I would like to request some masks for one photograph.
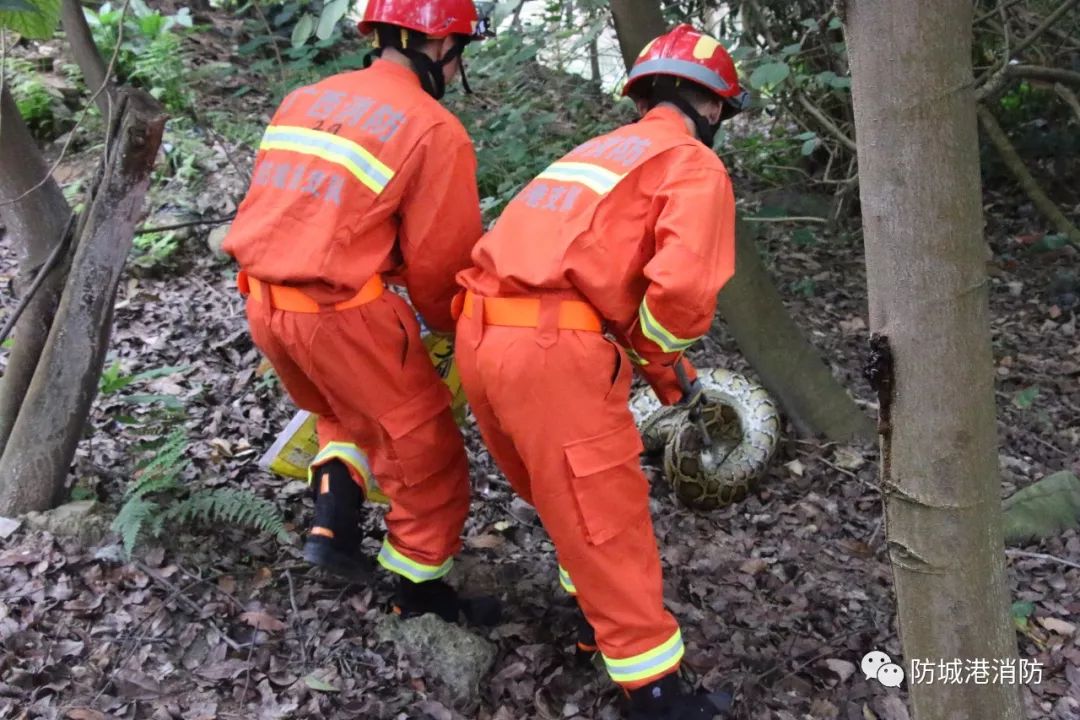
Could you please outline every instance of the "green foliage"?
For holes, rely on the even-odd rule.
[[[1034,613],[1035,607],[1034,603],[1027,601],[1018,601],[1011,604],[1010,614],[1017,629],[1023,631],[1027,629],[1030,617]]]
[[[204,522],[223,523],[251,528],[273,536],[281,542],[288,542],[288,535],[281,517],[275,506],[267,500],[257,497],[249,491],[233,488],[217,488],[197,491],[167,510],[162,517],[165,523],[177,522],[182,523],[196,521]]]
[[[1061,471],[1050,475],[1020,490],[1004,501],[1004,535],[1007,543],[1014,544],[1051,537],[1065,530],[1080,527],[1080,478],[1068,471]]]
[[[1018,408],[1022,410],[1030,409],[1039,395],[1039,388],[1036,386],[1031,386],[1016,393],[1013,399],[1013,404]]]
[[[33,39],[47,39],[52,35],[58,23],[61,4],[61,0],[0,0],[0,28],[9,29],[25,37]]]
[[[10,58],[8,62],[8,87],[23,119],[32,132],[40,136],[56,136],[72,121],[72,113],[64,102],[63,94],[55,87],[46,82],[40,68],[22,58]]]
[[[637,117],[629,103],[617,104],[594,85],[575,76],[548,69],[536,62],[536,57],[544,42],[543,32],[511,32],[468,49],[465,53],[471,81],[484,100],[463,95],[454,85],[448,96],[448,105],[462,120],[474,141],[479,161],[478,181],[482,205],[489,220],[494,218],[518,191],[547,165],[583,141]]]
[[[124,494],[124,502],[112,524],[112,529],[120,535],[125,551],[130,555],[142,540],[148,537],[159,537],[168,529],[191,523],[221,523],[250,528],[273,536],[282,542],[289,538],[283,521],[274,505],[246,490],[231,488],[191,488],[182,483],[182,476],[191,466],[186,457],[189,447],[187,435],[183,428],[177,428],[165,439],[141,444],[137,450],[143,456]]]
[[[188,369],[183,366],[172,366],[157,368],[134,374],[128,374],[123,371],[121,363],[117,360],[108,365],[103,371],[99,382],[99,392],[103,395],[108,396],[115,395],[131,385],[183,372]]]
[[[152,232],[136,235],[133,240],[131,263],[139,267],[148,269],[168,265],[171,259],[179,247],[179,236],[174,231],[166,231],[162,232]]]
[[[96,11],[83,8],[96,42],[104,57],[109,58],[117,51],[117,69],[121,80],[141,86],[173,112],[184,112],[194,104],[194,97],[188,86],[187,53],[182,44],[182,34],[194,26],[188,8],[183,8],[174,15],[165,15],[156,10],[151,10],[143,0],[131,0],[127,14],[123,18],[123,35],[120,34],[122,9],[106,2]]]

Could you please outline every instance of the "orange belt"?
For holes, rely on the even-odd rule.
[[[242,269],[237,278],[237,284],[242,294],[249,294],[257,301],[262,301],[265,292],[269,292],[270,303],[274,308],[291,312],[314,313],[331,309],[340,311],[354,308],[372,301],[379,297],[383,292],[385,287],[381,276],[377,274],[371,277],[352,298],[330,305],[320,304],[302,291],[296,288],[266,283],[250,276]]]
[[[489,325],[519,327],[538,327],[540,323],[541,299],[533,297],[482,297],[484,322]],[[559,302],[558,329],[598,332],[602,332],[602,318],[590,304],[582,301],[565,300]],[[461,313],[468,318],[473,317],[473,291],[466,291]]]

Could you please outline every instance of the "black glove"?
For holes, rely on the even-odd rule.
[[[686,407],[692,410],[696,409],[701,403],[704,397],[704,388],[699,379],[695,378],[688,386],[683,389],[683,396],[677,403],[679,406]]]

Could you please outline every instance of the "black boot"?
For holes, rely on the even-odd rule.
[[[332,460],[321,466],[316,471],[312,487],[315,498],[315,508],[313,525],[303,550],[303,556],[308,562],[350,579],[360,579],[370,577],[373,564],[361,554],[360,545],[362,537],[359,525],[364,497],[362,489],[355,481],[346,465],[338,460]]]
[[[399,579],[398,589],[394,599],[394,611],[404,618],[415,617],[430,613],[434,613],[447,622],[459,622],[462,615],[468,623],[478,625],[496,625],[501,617],[501,608],[497,599],[490,596],[481,596],[473,598],[463,598],[450,586],[442,580],[437,580],[415,583],[403,577]]]
[[[575,618],[576,644],[578,653],[583,656],[590,657],[598,651],[594,629],[587,620],[579,607],[577,607]]]
[[[706,693],[689,694],[682,690],[677,673],[671,673],[650,684],[629,692],[630,709],[627,720],[712,720],[717,716],[724,717],[731,704],[731,696],[725,693]]]

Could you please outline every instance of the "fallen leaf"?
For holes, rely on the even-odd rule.
[[[910,716],[907,707],[901,698],[895,695],[887,695],[882,702],[881,707],[883,714],[882,720],[910,720]]]
[[[425,716],[434,720],[452,720],[453,716],[452,712],[441,703],[434,701],[426,701],[419,704],[417,708],[426,715]]]
[[[212,680],[222,680],[235,678],[251,667],[250,663],[237,659],[227,659],[198,668],[195,673],[200,676]]]
[[[465,544],[472,549],[493,549],[501,546],[505,543],[505,539],[501,536],[490,533],[466,538]]]
[[[107,716],[103,713],[89,708],[71,708],[64,716],[70,720],[107,720]]]
[[[839,677],[839,683],[845,682],[854,674],[856,667],[853,663],[840,659],[834,658],[824,659],[825,666]]]
[[[0,517],[0,539],[7,539],[16,531],[21,527],[21,521],[19,520],[5,517]]]
[[[120,671],[114,675],[113,682],[119,694],[123,697],[130,700],[148,700],[156,698],[161,695],[162,689],[159,682],[150,676],[134,671]]]
[[[833,462],[839,467],[851,471],[859,470],[865,463],[865,458],[858,452],[852,449],[843,447],[835,448],[833,458]]]
[[[1052,632],[1069,637],[1075,634],[1077,629],[1076,625],[1066,621],[1055,618],[1037,618],[1038,622],[1046,629]]]
[[[313,673],[304,677],[303,681],[310,689],[321,692],[334,693],[339,692],[339,689],[321,679]]]
[[[797,476],[802,477],[805,471],[805,467],[803,463],[797,459],[787,462],[785,466],[788,470]]]
[[[256,629],[271,632],[278,632],[283,630],[287,627],[285,623],[275,617],[264,611],[249,611],[241,614],[238,618]]]
[[[768,564],[766,561],[760,558],[750,558],[740,565],[739,571],[751,575],[756,575],[766,568]]]

